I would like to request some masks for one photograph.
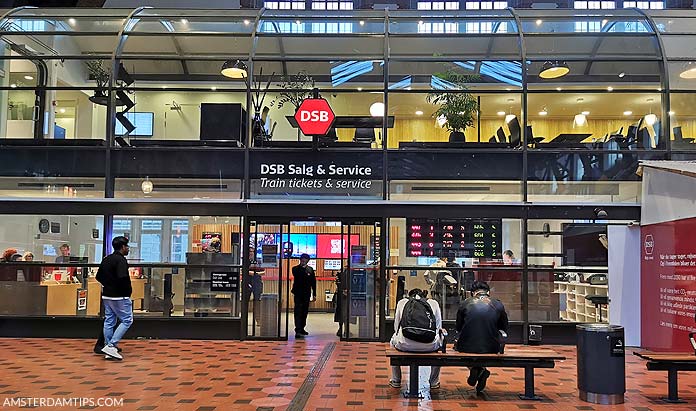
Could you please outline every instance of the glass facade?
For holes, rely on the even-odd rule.
[[[131,235],[133,278],[143,282],[141,315],[236,318],[250,336],[287,338],[279,317],[263,317],[292,306],[283,289],[290,276],[268,269],[267,287],[275,299],[211,289],[213,275],[252,288],[258,255],[239,252],[257,241],[251,234],[258,226],[275,235],[307,233],[290,221],[339,221],[339,225],[317,234],[348,236],[347,226],[360,230],[358,256],[366,246],[372,264],[356,259],[357,275],[372,286],[344,337],[373,338],[386,332],[385,323],[393,314],[399,287],[425,287],[438,294],[446,318],[451,320],[470,280],[488,280],[509,309],[513,322],[586,321],[605,308],[570,308],[576,289],[568,285],[568,274],[603,274],[608,266],[575,265],[564,258],[563,231],[576,224],[621,224],[638,218],[642,184],[636,172],[641,159],[695,159],[696,103],[696,13],[655,9],[663,2],[638,2],[629,11],[623,2],[576,1],[574,10],[520,10],[507,8],[508,2],[417,2],[417,10],[353,11],[353,3],[340,1],[266,2],[264,10],[95,9],[17,9],[5,12],[0,22],[0,203],[8,222],[0,224],[6,248],[35,252],[42,279],[53,251],[43,241],[79,244],[81,259],[65,263],[88,278],[108,248],[111,236]],[[413,219],[436,215],[435,227],[496,224],[496,242],[489,254],[478,255],[476,249],[455,249],[452,256],[458,265],[446,268],[457,286],[439,290],[425,279],[438,257],[449,257],[449,247],[412,249]],[[299,105],[307,98],[324,98],[335,117],[319,136],[303,127]],[[73,230],[70,237],[44,236],[37,225],[43,218]],[[223,237],[223,256],[206,258],[203,243],[217,232]],[[611,220],[596,223],[593,208],[612,208]],[[266,328],[256,321],[262,317],[278,326]],[[510,262],[502,257],[508,249],[514,256]],[[7,278],[19,278],[16,269]]]

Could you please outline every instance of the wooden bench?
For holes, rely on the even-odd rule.
[[[682,403],[686,402],[679,399],[678,394],[678,371],[696,371],[696,355],[693,353],[657,353],[646,351],[634,352],[633,354],[643,359],[647,360],[647,369],[653,371],[667,371],[668,375],[668,397],[662,399],[666,402],[673,403]]]
[[[426,366],[487,367],[516,368],[524,368],[525,382],[525,393],[519,395],[520,399],[527,400],[539,400],[534,391],[534,368],[554,368],[556,361],[565,360],[565,357],[558,354],[552,350],[520,346],[516,347],[508,345],[504,354],[484,354],[462,353],[450,350],[445,353],[440,352],[424,353],[414,353],[398,351],[390,346],[386,349],[386,355],[390,360],[390,366],[410,366],[409,390],[403,394],[409,398],[422,398],[419,394],[419,386],[418,367]]]

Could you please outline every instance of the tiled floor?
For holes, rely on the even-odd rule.
[[[493,369],[485,395],[477,397],[466,383],[467,370],[443,367],[441,378],[442,388],[429,399],[417,401],[403,399],[398,391],[387,386],[389,367],[384,355],[384,343],[338,343],[317,378],[307,378],[312,368],[319,364],[322,351],[334,339],[311,337],[304,341],[272,342],[129,340],[122,343],[126,359],[122,362],[109,361],[91,353],[93,341],[83,340],[0,339],[0,410],[18,408],[4,405],[7,399],[20,397],[51,398],[83,397],[88,398],[112,397],[125,399],[122,407],[100,409],[145,410],[286,410],[288,406],[298,404],[298,389],[313,388],[303,409],[312,411],[375,410],[453,410],[473,408],[483,410],[598,410],[611,409],[644,411],[653,410],[696,410],[696,373],[680,373],[680,395],[690,403],[676,406],[663,403],[658,399],[666,394],[666,372],[646,372],[644,363],[632,355],[627,355],[627,387],[626,404],[612,407],[592,405],[577,399],[574,347],[552,347],[569,358],[554,369],[537,371],[536,392],[544,398],[541,402],[522,402],[515,396],[523,391],[523,371],[516,369]],[[421,383],[426,384],[428,370],[422,370]],[[76,406],[49,408],[53,410],[75,410]],[[404,382],[409,374],[405,369]]]

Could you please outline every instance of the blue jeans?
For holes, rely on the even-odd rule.
[[[133,322],[132,300],[128,299],[117,300],[103,299],[104,308],[105,310],[104,331],[105,345],[109,345],[113,346],[117,345]],[[116,327],[117,320],[120,320],[120,324]]]

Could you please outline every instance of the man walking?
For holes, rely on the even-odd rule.
[[[292,268],[292,272],[294,279],[293,286],[291,291],[294,296],[294,314],[296,338],[302,338],[309,334],[305,329],[309,308],[310,301],[315,301],[316,297],[316,278],[313,268],[307,265],[311,257],[307,254],[300,255],[300,264]]]
[[[103,330],[104,336],[104,346],[101,351],[105,354],[107,358],[122,360],[122,356],[119,352],[117,345],[133,322],[132,302],[130,298],[132,290],[128,268],[128,263],[125,257],[129,252],[128,238],[121,236],[112,239],[113,253],[103,259],[97,272],[96,279],[102,284],[102,298],[104,306],[105,317]],[[116,327],[117,319],[121,323]]]

